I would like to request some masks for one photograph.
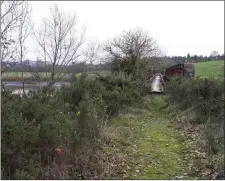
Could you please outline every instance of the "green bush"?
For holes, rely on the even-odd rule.
[[[98,77],[97,80],[98,81],[104,86],[104,90],[102,93],[103,100],[106,102],[107,106],[107,113],[111,115],[114,115],[119,113],[119,111],[127,106],[131,106],[135,104],[139,103],[142,101],[142,97],[144,93],[143,91],[139,80],[134,80],[129,76],[125,76],[124,74],[120,73],[118,74],[112,74],[111,76],[103,77]]]
[[[100,119],[95,110],[98,106],[94,106],[102,100],[90,99],[87,94],[77,106],[80,113],[76,117],[72,117],[70,111],[71,109],[68,104],[61,104],[53,93],[53,95],[46,97],[46,94],[39,92],[30,92],[29,97],[17,97],[12,100],[2,104],[2,152],[2,178],[7,179],[67,179],[67,177],[60,177],[57,173],[60,171],[55,167],[62,164],[69,165],[71,161],[75,159],[75,157],[79,157],[76,153],[81,150],[83,155],[85,155],[87,148],[82,150],[83,145],[88,145],[88,149],[93,150],[97,143],[96,141],[99,135]],[[61,158],[56,154],[55,149],[60,149],[64,151],[63,158]],[[76,164],[75,168],[79,170],[83,169],[82,164]],[[50,173],[49,169],[52,170],[56,170]],[[61,169],[62,174],[65,170]],[[85,160],[86,156],[81,158]]]
[[[175,80],[172,80],[165,88],[165,93],[167,93],[167,100],[173,103],[179,104],[182,110],[186,110],[192,108],[197,111],[202,115],[205,123],[209,115],[216,115],[220,114],[223,107],[221,103],[222,93],[223,95],[224,90],[224,86],[223,79],[207,78],[197,78],[195,79],[180,79],[179,81]]]
[[[39,99],[32,97],[24,99],[24,98],[15,99],[2,105],[2,118],[4,122],[2,126],[2,166],[4,169],[3,177],[10,178],[18,179],[16,175],[21,174],[25,176],[27,176],[24,171],[24,174],[21,171],[30,164],[30,159],[34,162],[32,166],[33,168],[48,165],[53,162],[55,154],[54,151],[57,148],[67,145],[70,139],[72,130],[75,126],[68,114],[64,113],[56,101],[52,100],[47,103],[42,103],[41,97]],[[34,173],[30,173],[32,176],[41,174]],[[32,167],[29,167],[27,171]]]
[[[66,179],[71,178],[76,179],[80,178],[79,175],[86,179],[90,179],[95,175],[96,167],[100,173],[102,168],[97,154],[100,144],[100,135],[101,127],[106,124],[107,116],[116,114],[126,106],[131,106],[141,101],[142,91],[139,82],[132,79],[121,74],[115,74],[105,77],[100,76],[93,80],[87,79],[85,73],[78,78],[75,78],[70,86],[64,86],[57,91],[47,88],[35,91],[30,91],[27,95],[21,96],[14,96],[9,93],[4,95],[4,102],[2,105],[2,153],[1,157],[2,161],[2,179]],[[61,150],[63,154],[59,155],[56,149]]]
[[[205,133],[207,142],[210,149],[209,149],[212,153],[216,153],[224,149],[224,78],[202,78],[198,77],[194,79],[185,79],[173,80],[165,86],[165,91],[167,95],[167,101],[173,104],[179,105],[180,110],[182,110],[184,115],[186,115],[189,121],[194,124],[199,123],[206,125]]]
[[[130,106],[136,103],[140,103],[142,99],[143,91],[139,80],[134,80],[129,76],[123,75],[125,74],[119,73],[120,74],[115,73],[104,77],[99,75],[93,80],[89,80],[84,77],[78,78],[74,80],[70,86],[64,86],[57,94],[58,99],[62,103],[67,103],[71,105],[75,112],[77,106],[86,92],[89,94],[90,98],[94,98],[100,96],[103,102],[101,103],[104,108],[106,115],[115,115],[126,106]]]

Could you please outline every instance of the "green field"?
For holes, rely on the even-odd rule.
[[[195,63],[195,75],[198,76],[216,77],[223,77],[224,75],[224,61],[220,60],[219,61],[215,61],[201,62]]]
[[[6,72],[2,74],[2,79],[10,81],[17,81],[21,80],[21,72]],[[98,72],[101,75],[108,75],[109,71],[105,71],[104,70],[100,71],[96,71],[88,72],[88,77],[94,77]],[[34,73],[30,72],[24,72],[23,74],[24,80],[31,80],[35,77]],[[42,80],[44,80],[50,77],[50,72],[39,72],[38,74]],[[69,81],[71,77],[70,76],[68,73],[67,75],[66,75],[61,79],[64,81]],[[78,78],[81,74],[82,73],[77,73],[76,75]]]
[[[223,77],[224,75],[224,61],[220,60],[219,61],[215,61],[201,62],[195,63],[195,75],[197,76],[216,77]],[[17,81],[21,80],[21,72],[6,72],[2,74],[2,78],[5,80]],[[95,71],[89,72],[89,77],[93,77],[95,76],[97,72],[101,75],[108,75],[110,71],[106,71],[102,70],[100,71]],[[34,76],[35,75],[31,72],[24,72],[24,80],[32,80],[32,79]],[[40,72],[39,75],[41,78],[41,79],[45,80],[46,78],[46,73],[44,72]],[[65,81],[71,80],[70,79],[70,75],[65,75],[62,80]],[[50,75],[49,71],[47,74],[47,77],[51,76]],[[80,73],[75,74],[80,77],[81,73]]]

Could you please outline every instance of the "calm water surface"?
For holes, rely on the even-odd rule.
[[[23,83],[18,81],[3,81],[3,84],[5,89],[9,89],[13,91],[11,92],[14,94],[21,94],[23,90],[22,87],[23,89]],[[27,93],[30,91],[28,90],[33,90],[39,88],[47,86],[47,82],[43,81],[41,82],[37,82],[25,83],[24,85],[25,89],[25,93]],[[71,83],[67,82],[57,82],[52,86],[55,88],[59,88],[63,85],[68,85]]]

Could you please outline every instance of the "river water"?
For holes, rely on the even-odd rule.
[[[21,94],[23,90],[23,83],[20,81],[3,81],[4,88],[7,89],[12,90],[12,93],[15,94]],[[34,82],[26,83],[24,84],[25,92],[26,93],[30,92],[29,91],[29,90],[33,90],[39,88],[47,86],[47,82],[43,81],[41,82]],[[71,83],[67,82],[57,82],[52,86],[55,88],[59,88],[63,85],[68,85]]]

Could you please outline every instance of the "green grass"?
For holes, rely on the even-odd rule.
[[[221,61],[215,61],[201,62],[195,63],[195,72],[196,76],[200,76],[215,77],[223,77],[224,75],[224,61],[220,60]]]
[[[195,63],[195,72],[196,76],[216,77],[223,77],[224,75],[224,61],[220,60],[219,61],[215,61],[201,62]],[[20,80],[21,74],[21,72],[6,72],[2,74],[2,78],[8,80]],[[32,77],[32,72],[24,72],[24,79],[30,80]],[[104,71],[98,71],[100,74],[101,75],[108,75],[110,71],[106,71],[102,70]],[[44,72],[40,72],[39,74],[41,78],[45,79],[46,77],[46,73]],[[97,71],[93,71],[92,71],[89,76],[90,77],[94,77]],[[63,80],[67,80],[70,78],[69,75],[66,75],[63,79]],[[82,73],[77,73],[77,76],[80,76],[81,74]],[[47,73],[48,77],[50,74],[51,73]]]
[[[111,139],[110,145],[107,149],[108,154],[116,155],[120,154],[120,160],[123,160],[123,164],[119,166],[117,164],[117,168],[122,170],[113,179],[149,179],[147,180],[156,179],[172,179],[177,176],[187,177],[185,176],[188,171],[188,154],[189,150],[184,141],[186,138],[177,131],[175,127],[164,114],[161,113],[160,108],[163,102],[162,97],[158,96],[150,97],[151,102],[147,103],[150,110],[146,110],[140,114],[132,113],[122,115],[112,121],[112,130],[116,131]]]
[[[21,72],[5,72],[2,74],[2,78],[6,80],[17,81],[21,80]],[[98,74],[105,76],[103,75],[108,75],[109,73],[109,71],[105,71],[104,70],[100,71],[93,71],[88,73],[88,76],[91,78],[95,76],[97,72],[98,73],[100,73]],[[23,76],[25,80],[32,80],[32,77],[34,77],[34,74],[31,72],[24,72]],[[40,72],[38,73],[40,77],[40,78],[44,80],[48,78],[49,76],[50,78],[50,72]],[[62,80],[66,81],[70,79],[70,75],[68,74],[64,76]],[[83,73],[77,73],[76,76],[78,77]]]

